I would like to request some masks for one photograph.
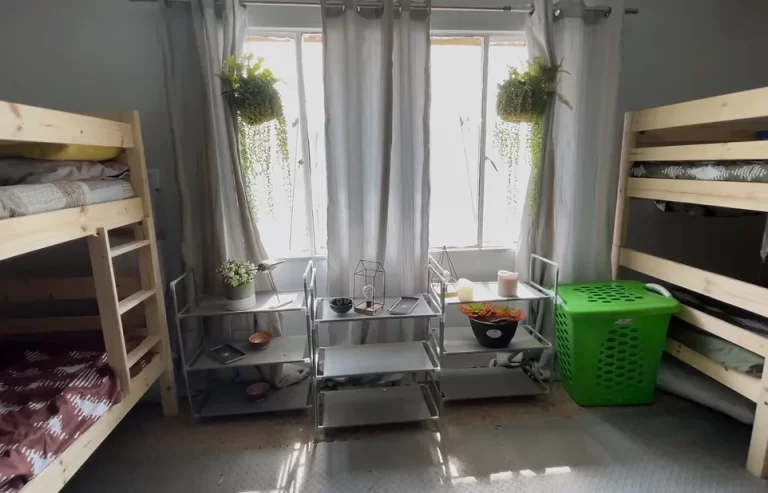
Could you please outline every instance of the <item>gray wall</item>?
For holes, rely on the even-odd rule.
[[[153,201],[166,274],[178,272],[178,207],[164,85],[162,55],[158,41],[157,5],[153,3],[136,3],[125,0],[3,0],[0,8],[0,100],[79,112],[106,110],[136,109],[140,110],[146,155],[152,186],[159,188],[153,196]],[[88,260],[82,241],[38,252],[25,259],[14,259],[0,264],[0,275],[10,275],[24,263],[23,272],[56,270],[68,274],[81,273]]]
[[[768,64],[763,63],[765,47],[768,43],[768,2],[761,0],[627,0],[627,5],[639,7],[641,11],[639,16],[626,16],[623,40],[623,63],[620,87],[620,106],[623,112],[754,88],[768,85]],[[639,250],[753,282],[758,282],[761,263],[758,252],[765,220],[765,215],[737,218],[705,218],[658,212],[649,200],[631,201],[629,239],[630,246]]]
[[[148,166],[157,171],[159,190],[154,200],[167,277],[179,271],[178,205],[173,169],[160,46],[158,42],[156,4],[123,0],[4,0],[0,6],[0,99],[75,111],[124,108],[135,108],[141,111]],[[630,110],[768,85],[768,64],[758,64],[768,40],[768,2],[757,0],[628,0],[628,5],[641,8],[641,15],[625,17],[620,108]],[[757,254],[763,223],[761,218],[718,219],[686,217],[657,213],[648,202],[631,207],[630,246],[753,281],[759,264]],[[515,254],[467,252],[453,259],[467,266],[461,273],[479,280],[491,278],[497,268],[510,268]],[[47,250],[36,256],[34,264],[37,268],[75,269],[72,264],[88,264],[81,247],[69,247],[69,251],[81,252],[74,262],[62,262],[62,257]],[[297,274],[303,270],[304,260],[278,270],[278,281],[286,287],[296,286]],[[2,262],[0,276],[12,268],[14,263]],[[713,255],[722,248],[734,252],[732,256]],[[190,53],[194,52],[192,37],[188,38]]]

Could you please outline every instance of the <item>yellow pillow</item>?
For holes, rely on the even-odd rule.
[[[121,148],[71,144],[26,143],[5,145],[0,146],[0,157],[23,157],[33,159],[63,161],[105,161],[113,159],[119,155],[122,150]]]

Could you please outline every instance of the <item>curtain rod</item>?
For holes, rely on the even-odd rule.
[[[502,6],[432,6],[432,10],[439,11],[472,12],[502,12],[533,13],[534,8],[532,3],[519,6],[506,5]],[[575,11],[567,8],[560,8],[556,3],[552,12],[556,19],[571,17],[580,17],[585,14],[600,15],[607,18],[612,14],[612,8],[608,6],[600,6],[586,7]],[[268,0],[239,0],[241,5],[283,6],[294,7],[320,7],[320,2],[316,0],[294,0],[290,1]],[[383,2],[360,2],[359,7],[383,7]],[[639,14],[639,8],[624,8],[624,14]],[[165,4],[182,3],[188,3],[190,0],[165,0]],[[344,7],[344,3],[339,2],[328,2],[328,6]],[[399,2],[394,2],[396,7],[400,6]],[[146,0],[130,0],[134,1],[148,1]]]

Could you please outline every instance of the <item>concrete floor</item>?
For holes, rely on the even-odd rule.
[[[313,443],[309,415],[243,417],[191,425],[186,418],[162,419],[154,405],[135,409],[69,483],[63,492],[224,492],[243,493],[338,492],[351,493],[464,491],[471,492],[766,492],[768,483],[751,477],[744,468],[750,433],[750,428],[699,406],[660,393],[653,406],[586,410],[573,403],[559,387],[549,399],[537,398],[447,405],[439,432],[431,425],[405,425],[337,431],[321,442]]]

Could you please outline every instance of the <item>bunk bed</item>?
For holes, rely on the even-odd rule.
[[[32,333],[78,334],[72,331],[101,330],[103,338],[98,338],[102,353],[82,350],[68,353],[86,360],[57,368],[59,377],[88,367],[101,376],[102,392],[75,412],[97,417],[85,426],[74,429],[63,450],[49,450],[51,440],[46,437],[45,450],[32,452],[37,462],[33,477],[25,477],[21,485],[6,490],[27,493],[50,493],[61,489],[155,382],[159,382],[163,413],[167,416],[177,414],[177,403],[154,225],[139,117],[136,111],[93,117],[0,101],[0,146],[24,143],[95,146],[121,148],[122,152],[115,160],[128,167],[130,178],[130,197],[24,215],[16,213],[0,220],[0,261],[80,238],[86,238],[92,270],[92,280],[75,279],[52,281],[18,280],[0,296],[0,302],[8,304],[39,297],[50,300],[95,297],[99,316],[9,320],[0,320],[0,336],[5,340],[16,335],[22,338]],[[116,280],[113,260],[130,252],[137,258],[138,274],[135,284]],[[32,362],[54,358],[49,354],[17,350],[14,355],[27,354]],[[143,325],[140,340],[126,337],[128,330],[139,319]],[[11,376],[41,375],[39,366],[19,372],[18,366]],[[130,236],[126,241],[110,241],[111,233],[118,229]],[[25,445],[10,444],[6,441],[0,443],[5,450],[20,449]],[[78,385],[78,381],[69,379],[55,386]],[[36,410],[42,406],[29,401],[30,408]],[[0,390],[7,386],[0,373]],[[134,316],[139,307],[143,308],[141,317]],[[98,401],[102,412],[93,411]],[[62,430],[54,426],[54,436]],[[34,382],[21,390],[39,385]]]
[[[756,318],[768,317],[768,289],[759,286],[626,248],[629,199],[643,199],[768,213],[768,180],[763,179],[768,168],[768,140],[762,140],[768,127],[768,87],[742,92],[627,113],[625,117],[612,254],[612,276],[618,279],[623,267],[681,288],[695,295],[681,298],[682,307],[676,317],[699,330],[747,350],[764,359],[768,352],[768,331],[763,331],[742,317],[724,317],[722,309],[710,310],[710,305],[726,306],[741,313],[747,313]],[[733,369],[670,337],[664,351],[757,404],[747,460],[747,469],[757,477],[768,477],[768,371],[757,371],[757,375]]]

